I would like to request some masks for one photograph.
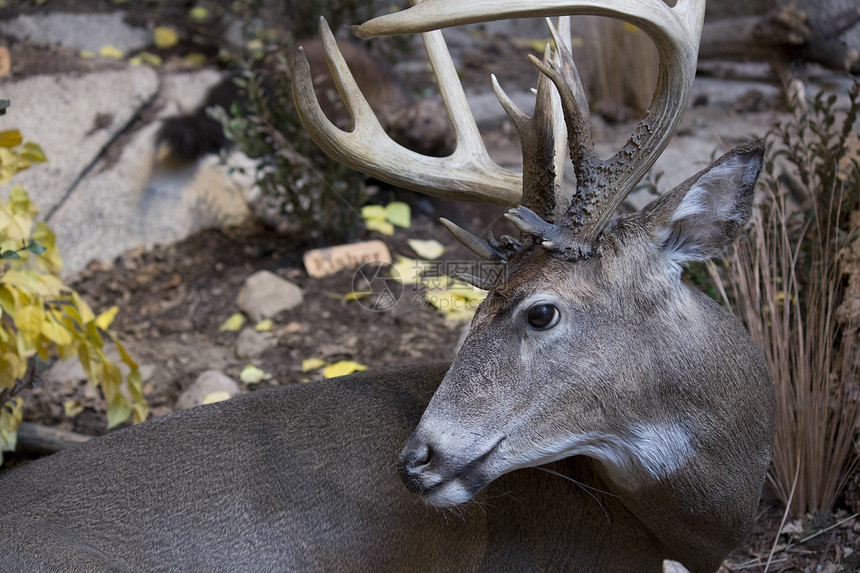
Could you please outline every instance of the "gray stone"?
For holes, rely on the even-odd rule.
[[[117,160],[109,169],[95,170],[83,180],[49,222],[54,228],[67,273],[77,272],[93,259],[109,261],[128,249],[180,240],[198,229],[241,223],[249,213],[243,197],[241,185],[230,178],[227,167],[212,155],[200,163],[171,170],[154,162],[155,140],[158,124],[150,124],[139,132],[125,147]]]
[[[151,43],[151,34],[146,29],[130,26],[124,22],[125,12],[80,14],[76,13],[52,12],[48,13],[20,15],[14,19],[0,23],[0,32],[19,40],[28,40],[36,43],[51,44],[77,50],[87,50],[97,53],[104,45],[111,45],[125,53],[143,48]]]
[[[277,345],[277,338],[269,333],[259,332],[251,328],[243,328],[237,337],[235,353],[237,357],[243,359],[250,358],[254,358],[258,356],[268,349]]]
[[[177,400],[176,405],[177,410],[189,408],[210,402],[216,397],[221,398],[223,393],[231,397],[241,393],[238,385],[229,377],[217,370],[208,370],[199,375],[195,382],[182,393]]]
[[[301,288],[269,271],[259,271],[247,278],[236,300],[238,307],[255,322],[268,318],[272,318],[280,312],[294,308],[303,301],[303,294]]]
[[[128,249],[176,241],[199,229],[241,223],[249,213],[243,194],[249,186],[246,178],[229,170],[216,156],[210,156],[197,163],[174,166],[158,162],[155,137],[160,125],[158,121],[147,124],[113,147],[91,170],[84,171],[110,138],[108,134],[84,153],[69,143],[77,138],[88,144],[82,124],[72,133],[48,136],[44,139],[25,130],[26,138],[44,142],[50,163],[35,166],[12,181],[24,185],[43,212],[49,214],[47,221],[55,231],[67,274],[78,272],[94,259],[109,261]],[[165,102],[159,117],[180,113],[194,108],[221,76],[214,71],[168,76],[161,92]],[[92,95],[93,89],[83,89],[86,84],[53,78],[55,87],[67,83],[69,102],[78,102]],[[51,93],[39,110],[26,117],[43,117],[54,112],[51,102],[59,103],[61,93]],[[109,92],[108,84],[128,82],[130,72],[111,72],[111,81],[100,88]],[[93,96],[94,116],[111,104]],[[136,68],[134,74],[141,70],[152,79],[152,94],[158,86],[153,72],[147,68]],[[45,196],[69,188],[63,202]],[[63,126],[69,123],[58,116],[44,126]],[[109,76],[105,73],[88,75],[86,79]],[[52,147],[56,147],[57,162],[52,160]],[[66,110],[71,117],[82,112]],[[118,85],[113,90],[122,93],[125,89]]]
[[[3,129],[19,129],[26,140],[34,141],[41,145],[48,159],[46,164],[38,164],[14,177],[11,184],[24,186],[44,216],[56,207],[82,174],[129,123],[147,103],[152,101],[158,90],[158,78],[156,73],[147,67],[91,73],[83,76],[65,75],[36,76],[3,84],[3,97],[12,103],[2,121]]]

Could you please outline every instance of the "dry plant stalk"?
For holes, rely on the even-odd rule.
[[[833,248],[834,228],[822,225],[817,215],[795,239],[789,227],[784,193],[768,189],[765,205],[754,213],[753,225],[748,238],[735,247],[730,258],[730,289],[736,312],[745,322],[768,362],[776,384],[778,403],[778,419],[773,458],[769,481],[783,501],[787,501],[795,470],[799,467],[799,476],[791,505],[791,514],[825,513],[831,510],[850,473],[855,425],[860,416],[860,404],[855,395],[860,348],[856,344],[857,325],[839,325],[836,312],[841,300],[840,271],[836,252]],[[811,276],[804,278],[798,263],[803,244],[812,234],[821,237],[805,265]]]

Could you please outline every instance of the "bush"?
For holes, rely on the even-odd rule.
[[[367,195],[364,175],[349,169],[321,152],[302,126],[292,100],[291,85],[284,57],[289,51],[288,43],[270,43],[266,51],[278,64],[266,66],[245,65],[244,73],[236,81],[245,94],[243,105],[233,104],[229,114],[221,108],[210,109],[212,116],[222,124],[227,138],[235,142],[240,150],[256,161],[255,181],[265,197],[264,211],[273,212],[288,230],[324,242],[340,242],[354,236],[361,228],[360,208],[366,201]]]
[[[80,361],[90,382],[101,390],[107,401],[108,428],[112,427],[132,416],[136,423],[148,417],[148,407],[141,391],[142,382],[138,366],[126,351],[116,334],[109,328],[118,311],[116,306],[96,315],[78,293],[63,283],[59,276],[62,265],[53,233],[45,223],[34,221],[38,211],[21,186],[11,188],[8,204],[0,204],[0,465],[3,452],[15,450],[17,438],[16,432],[23,416],[23,400],[18,394],[34,382],[55,355],[62,359],[75,358]],[[16,131],[0,132],[0,175],[12,174],[45,159],[39,147],[31,143],[21,145],[21,135]],[[112,341],[128,371],[124,378],[119,367],[105,355],[105,337]]]

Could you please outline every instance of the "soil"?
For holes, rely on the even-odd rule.
[[[277,234],[257,220],[240,227],[202,231],[181,242],[127,253],[110,263],[94,263],[71,283],[96,310],[118,305],[121,310],[114,324],[135,358],[143,365],[144,393],[155,416],[172,411],[177,397],[204,371],[214,367],[238,381],[240,372],[249,362],[271,374],[271,378],[256,384],[239,383],[244,392],[268,386],[298,384],[323,376],[320,371],[302,372],[302,360],[318,357],[326,361],[353,360],[369,367],[453,359],[463,328],[462,322],[453,322],[424,302],[422,292],[406,286],[397,303],[382,310],[367,310],[372,300],[344,301],[342,296],[354,290],[355,271],[349,269],[319,280],[307,276],[300,257],[311,245],[300,237]],[[844,506],[825,519],[788,522],[788,532],[780,534],[783,517],[781,504],[766,493],[752,531],[724,565],[723,571],[761,571],[771,557],[770,571],[860,571],[860,521]],[[304,290],[304,304],[278,315],[271,335],[277,344],[252,359],[236,357],[237,332],[221,331],[221,324],[236,311],[236,295],[249,274],[265,268],[299,285]],[[26,392],[26,420],[88,434],[105,432],[104,403],[87,384],[74,379],[65,385],[41,385]],[[95,66],[122,64],[85,61],[68,50],[25,43],[11,43],[13,73],[88,72]],[[151,23],[174,12],[185,15],[194,2],[131,2],[120,5],[108,0],[51,0],[51,10],[84,11],[128,10],[131,19]],[[406,242],[409,238],[436,239],[448,248],[439,266],[475,259],[430,217],[417,215],[409,229],[397,229],[393,237],[383,238],[393,253],[416,257]],[[531,64],[511,65],[524,58],[494,58],[489,63],[477,52],[462,56],[465,69],[481,72],[467,75],[466,80],[494,71],[502,81],[534,73]],[[465,205],[465,226],[481,234],[492,227],[497,236],[505,231],[499,208]],[[12,2],[3,18],[43,9],[35,2]],[[76,399],[86,408],[74,418],[65,417],[63,402]],[[503,53],[514,48],[497,38],[493,50]],[[492,62],[506,62],[497,69],[488,69]],[[362,238],[381,238],[368,232]]]

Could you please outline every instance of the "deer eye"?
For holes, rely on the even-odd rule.
[[[528,312],[528,322],[531,327],[537,330],[546,330],[556,325],[559,319],[560,314],[558,310],[554,305],[548,304],[539,304],[530,308]]]

